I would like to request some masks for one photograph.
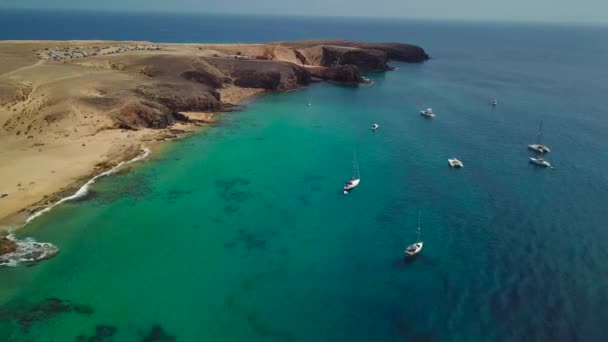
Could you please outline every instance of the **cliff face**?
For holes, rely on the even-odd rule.
[[[339,65],[341,66],[325,67],[309,67],[308,69],[313,77],[328,81],[333,81],[353,85],[357,85],[363,83],[364,81],[357,66],[351,65]]]
[[[415,45],[398,43],[372,43],[341,40],[302,40],[304,41],[286,42],[277,42],[272,44],[293,49],[296,57],[302,64],[318,66],[354,65],[363,71],[380,71],[391,70],[387,64],[389,60],[395,60],[414,63],[422,62],[427,60],[431,57],[420,47]]]
[[[234,85],[245,88],[259,88],[277,91],[294,89],[301,86],[308,85],[311,78],[310,73],[303,67],[288,62],[264,60],[245,60],[214,58],[204,58],[206,62],[223,72]]]
[[[387,63],[389,59],[387,54],[383,51],[357,48],[326,45],[320,45],[309,48],[305,48],[300,50],[295,50],[303,56],[309,65],[325,67],[331,67],[347,65],[351,65],[355,66],[362,71],[385,71],[390,69]]]

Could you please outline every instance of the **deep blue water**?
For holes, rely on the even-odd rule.
[[[157,323],[178,340],[397,341],[605,341],[604,325],[608,320],[608,234],[605,217],[608,197],[608,111],[604,102],[608,91],[608,28],[547,25],[185,15],[0,11],[0,39],[131,39],[164,42],[254,42],[323,37],[418,43],[434,58],[423,64],[394,63],[398,71],[369,75],[376,84],[356,89],[323,84],[298,92],[261,97],[241,112],[225,116],[222,125],[173,145],[167,153],[128,173],[105,179],[96,186],[99,196],[89,201],[62,205],[21,232],[58,245],[63,249],[61,255],[36,267],[0,270],[0,306],[25,305],[51,296],[93,306],[92,316],[68,314],[37,323],[25,333],[13,321],[0,322],[0,338],[70,340],[102,323],[118,327],[117,340],[130,340]],[[526,145],[533,142],[541,119],[554,169],[539,169],[528,164]],[[403,246],[413,238],[418,209],[422,210],[426,243],[422,256],[410,264],[401,260]],[[350,175],[352,149],[357,148],[362,176],[361,188],[346,197],[339,193],[341,182]],[[457,156],[466,163],[463,170],[447,169],[447,157]],[[438,118],[423,120],[416,112],[432,105]],[[382,126],[374,135],[366,129],[374,120]],[[494,109],[488,101],[495,96],[500,104]]]

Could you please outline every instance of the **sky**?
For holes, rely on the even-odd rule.
[[[129,11],[155,11],[217,13],[317,16],[392,17],[422,19],[477,20],[564,22],[595,23],[608,23],[608,0],[0,0],[0,8],[31,8],[44,9],[48,8],[61,9]]]

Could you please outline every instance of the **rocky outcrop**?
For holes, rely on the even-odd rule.
[[[0,255],[4,254],[11,253],[17,250],[17,243],[12,240],[6,237],[0,236]]]
[[[59,251],[57,247],[49,243],[43,243],[37,242],[30,238],[23,240],[18,240],[9,235],[9,236],[0,238],[0,267],[5,266],[15,266],[21,263],[30,263],[50,258],[56,255]]]
[[[245,88],[260,88],[268,90],[280,91],[294,89],[304,85],[308,85],[311,80],[310,74],[305,68],[292,63],[280,61],[252,60],[244,60],[221,58],[205,58],[206,62],[223,71],[233,80],[234,85]]]
[[[301,51],[304,49],[310,49],[315,47],[324,46],[344,47],[365,50],[369,53],[373,54],[370,50],[380,51],[385,53],[388,59],[414,63],[426,61],[430,58],[423,48],[412,44],[394,43],[372,43],[342,40],[301,40],[303,41],[285,42],[276,42],[271,44],[273,44],[294,49]]]
[[[361,48],[382,51],[386,53],[389,59],[394,60],[408,62],[412,63],[423,62],[431,58],[430,57],[423,48],[415,45],[399,43],[372,43],[348,41],[340,41],[335,44],[340,46]]]

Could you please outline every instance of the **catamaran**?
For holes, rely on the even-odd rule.
[[[537,135],[537,143],[528,145],[529,149],[541,154],[545,153],[550,152],[550,149],[545,145],[541,143],[542,137],[543,136],[542,129],[542,120],[539,127],[539,131]]]
[[[416,242],[406,247],[405,251],[404,252],[407,257],[412,257],[416,255],[422,251],[423,245],[421,227],[421,214],[419,211],[418,219],[417,238]]]
[[[448,159],[448,162],[451,167],[456,168],[462,168],[464,166],[462,162],[456,158],[452,158],[454,159]]]
[[[420,115],[431,118],[435,117],[435,113],[434,115],[432,108],[427,108],[427,109],[420,111]]]
[[[358,164],[356,159],[356,155],[354,155],[353,160],[353,175],[351,179],[344,184],[343,189],[344,194],[348,194],[349,192],[358,186],[360,182],[360,178]]]

